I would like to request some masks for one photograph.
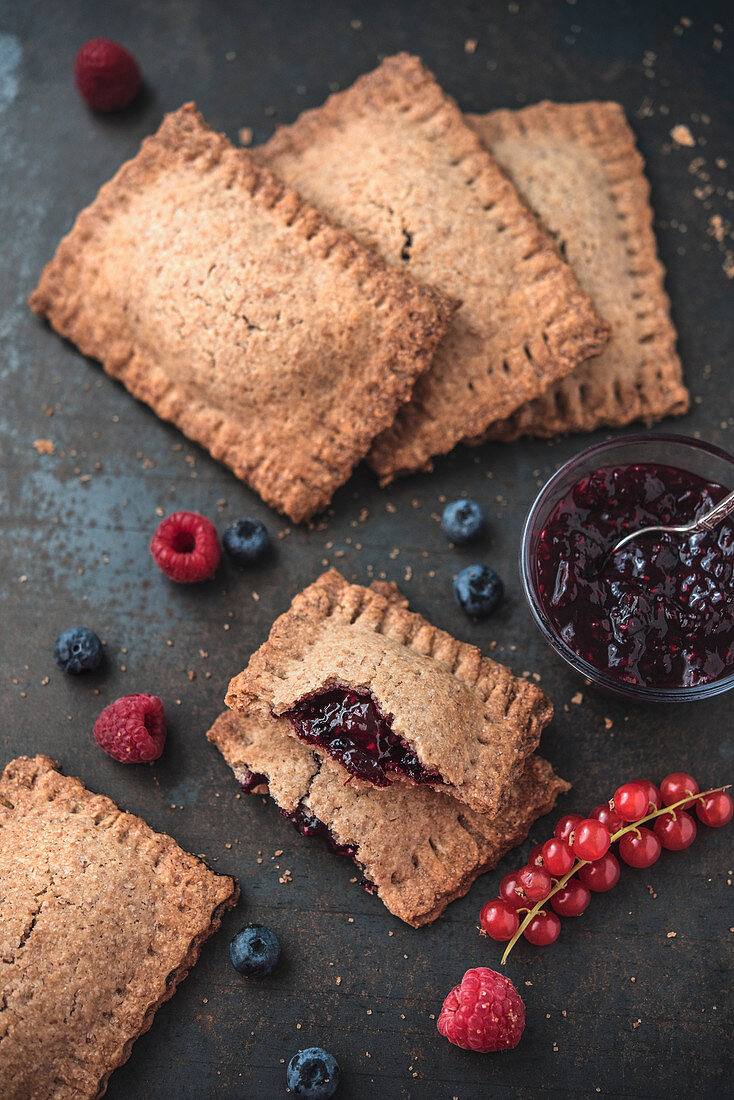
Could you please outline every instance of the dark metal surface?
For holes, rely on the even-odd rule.
[[[438,1036],[431,1016],[469,965],[498,965],[500,948],[475,934],[479,907],[530,848],[517,851],[431,928],[412,932],[351,882],[351,865],[296,834],[270,806],[240,798],[227,767],[203,738],[227,686],[295,592],[330,563],[363,582],[380,575],[398,580],[416,608],[461,638],[489,647],[517,671],[535,670],[558,708],[542,748],[575,789],[561,802],[561,811],[588,810],[627,778],[688,768],[706,785],[732,779],[732,695],[687,707],[638,707],[597,695],[574,677],[543,644],[522,604],[515,562],[522,519],[541,481],[590,438],[459,450],[438,464],[434,475],[409,478],[382,493],[364,469],[339,493],[323,526],[292,531],[236,480],[40,324],[23,304],[43,265],[79,210],[168,110],[194,98],[210,123],[236,138],[240,126],[252,126],[257,141],[397,49],[419,52],[465,109],[480,110],[550,99],[615,98],[625,105],[647,160],[684,363],[696,402],[679,427],[731,450],[734,442],[730,352],[732,239],[732,69],[725,3],[673,3],[410,3],[209,3],[187,0],[109,5],[6,0],[0,15],[0,222],[3,238],[0,332],[2,542],[2,762],[20,753],[48,752],[95,790],[103,792],[241,881],[243,901],[109,1087],[113,1100],[167,1097],[257,1097],[285,1093],[284,1064],[298,1047],[320,1043],[335,1052],[343,1069],[342,1097],[615,1096],[724,1095],[729,1074],[732,833],[701,829],[695,845],[645,871],[627,870],[613,893],[598,897],[549,950],[520,945],[507,968],[527,1003],[528,1028],[516,1052],[488,1058],[460,1052]],[[263,518],[278,539],[276,559],[248,573],[225,564],[214,582],[189,589],[168,584],[147,553],[158,515],[178,508],[200,510],[222,527],[241,513]],[[138,689],[161,695],[171,722],[166,754],[152,769],[118,766],[93,745],[90,729],[103,704]],[[96,34],[120,39],[138,56],[148,84],[140,103],[119,117],[94,117],[72,87],[71,64],[77,46]],[[452,602],[451,577],[475,557],[492,563],[507,580],[508,597],[502,611],[485,626],[469,623]],[[247,919],[268,923],[282,938],[283,962],[272,979],[250,984],[233,973],[227,958],[228,935]],[[492,519],[490,535],[480,550],[451,551],[435,521],[443,499],[467,493],[484,503]],[[95,675],[72,680],[52,664],[53,639],[71,624],[89,624],[107,641],[106,665]],[[688,125],[696,147],[676,144],[669,131]],[[537,841],[551,833],[553,817],[532,829]],[[53,456],[33,450],[37,439],[53,440]]]

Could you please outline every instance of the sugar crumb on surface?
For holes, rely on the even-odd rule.
[[[695,140],[688,126],[684,124],[679,124],[670,129],[670,135],[676,144],[687,147],[691,147],[695,146]]]

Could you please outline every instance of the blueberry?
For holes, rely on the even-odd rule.
[[[244,565],[249,565],[260,559],[270,547],[270,538],[266,527],[262,522],[244,517],[233,522],[225,531],[222,540],[223,545],[228,554],[238,563]]]
[[[66,672],[74,675],[97,669],[103,658],[103,646],[97,634],[85,627],[74,627],[66,630],[57,639],[54,646],[54,658],[58,666]]]
[[[280,953],[279,941],[272,931],[261,925],[251,925],[244,928],[234,936],[230,943],[230,957],[233,965],[238,972],[249,977],[263,977],[269,975],[275,967],[279,959]]]
[[[467,567],[458,574],[454,582],[454,594],[457,602],[467,615],[482,618],[491,615],[501,602],[504,594],[503,582],[494,570],[486,566],[476,564]]]
[[[485,529],[485,518],[482,509],[474,500],[460,499],[446,505],[442,517],[442,525],[445,532],[451,541],[458,545],[463,545],[474,541],[480,537]]]
[[[287,1068],[287,1085],[294,1095],[309,1100],[326,1100],[333,1096],[339,1084],[340,1071],[336,1059],[327,1051],[317,1046],[300,1051],[294,1055]]]

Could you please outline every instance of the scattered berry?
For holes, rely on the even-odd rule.
[[[579,880],[593,892],[605,892],[613,888],[619,880],[620,874],[620,865],[613,852],[608,852],[600,859],[592,862],[580,868],[578,874]]]
[[[654,831],[642,826],[632,832],[624,835],[619,842],[619,855],[628,865],[638,868],[646,868],[652,866],[658,859],[661,853],[661,843]]]
[[[547,896],[552,887],[551,875],[542,867],[526,865],[518,871],[517,880],[518,886],[522,889],[527,899],[533,903],[540,901]]]
[[[123,763],[147,763],[158,759],[163,751],[167,730],[165,713],[161,699],[145,692],[122,697],[106,707],[99,716],[94,727],[94,739],[108,755]]]
[[[506,941],[510,940],[519,927],[519,918],[516,908],[510,903],[501,898],[496,898],[485,903],[480,912],[480,924],[482,928],[491,938],[501,941]]]
[[[600,859],[608,851],[610,843],[610,833],[606,826],[596,819],[588,818],[579,823],[574,832],[573,851],[577,858],[591,862]]]
[[[568,814],[561,818],[555,827],[554,834],[556,838],[563,840],[570,845],[572,844],[572,835],[575,828],[583,819],[579,814]]]
[[[504,595],[504,585],[497,573],[492,569],[486,566],[475,564],[467,567],[458,574],[454,582],[454,592],[456,601],[466,614],[478,618],[484,618],[493,613],[499,605]]]
[[[668,806],[682,800],[689,794],[694,795],[699,792],[699,786],[695,779],[686,773],[679,772],[671,774],[664,778],[660,786],[663,805]]]
[[[519,887],[517,879],[518,872],[514,871],[509,871],[503,878],[500,883],[499,892],[500,898],[515,908],[524,906],[527,900]]]
[[[54,647],[54,658],[58,666],[66,672],[75,675],[94,670],[98,668],[103,658],[103,646],[97,634],[85,627],[74,627],[66,630],[57,638]]]
[[[197,513],[182,511],[171,514],[162,521],[154,533],[150,546],[152,555],[159,568],[171,579],[179,583],[195,583],[211,578],[215,573],[220,561],[220,548],[216,530],[209,520]]]
[[[441,520],[444,531],[450,540],[457,545],[465,545],[478,539],[483,533],[485,529],[485,518],[482,509],[474,500],[460,499],[446,505]]]
[[[613,796],[614,808],[617,814],[626,822],[633,822],[645,816],[648,812],[649,800],[647,789],[642,783],[633,781],[618,788]]]
[[[664,814],[657,818],[654,823],[654,831],[664,849],[676,851],[684,850],[695,840],[697,829],[694,818],[684,810],[679,809],[673,812]]]
[[[548,872],[552,875],[559,878],[568,873],[571,869],[575,861],[573,851],[566,841],[553,837],[542,846],[543,864]]]
[[[96,38],[85,43],[77,52],[74,63],[74,76],[78,90],[89,106],[95,110],[106,112],[120,110],[128,106],[137,95],[141,85],[140,71],[137,62],[130,52],[115,42],[102,38]]]
[[[225,531],[222,539],[222,543],[225,550],[238,564],[245,565],[252,564],[264,556],[271,546],[269,534],[264,524],[260,521],[244,517],[234,521]]]
[[[529,942],[537,946],[547,946],[555,942],[561,932],[561,921],[555,912],[540,910],[532,919],[524,930],[523,935]]]
[[[590,818],[595,818],[605,825],[612,835],[624,827],[625,822],[607,802],[594,808],[589,815]]]
[[[696,801],[696,812],[699,819],[702,823],[710,827],[722,827],[729,822],[734,814],[734,802],[727,791],[716,791]]]
[[[551,904],[554,910],[562,917],[572,917],[581,915],[585,910],[590,902],[591,896],[588,886],[572,876],[563,888],[551,897]]]
[[[456,1046],[482,1053],[511,1049],[518,1044],[525,1026],[525,1007],[511,980],[485,966],[467,970],[462,980],[446,997],[437,1022],[438,1031]]]
[[[334,1095],[339,1083],[340,1073],[339,1066],[334,1056],[320,1047],[312,1047],[300,1051],[292,1057],[287,1068],[287,1086],[296,1097],[300,1097],[304,1100],[327,1100]]]
[[[230,958],[233,965],[238,972],[248,977],[263,977],[269,975],[276,966],[280,956],[280,944],[275,934],[265,926],[254,924],[243,928],[230,940]]]

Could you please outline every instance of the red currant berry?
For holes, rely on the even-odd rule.
[[[568,814],[559,820],[554,830],[555,837],[570,843],[569,838],[575,828],[583,819],[579,814]]]
[[[519,917],[515,908],[501,898],[496,898],[485,903],[480,912],[480,924],[483,930],[492,938],[499,941],[506,941],[510,940],[519,927]]]
[[[543,845],[539,844],[534,847],[529,856],[527,863],[529,866],[541,868],[544,866],[542,855],[543,849]]]
[[[499,893],[500,898],[515,908],[523,907],[527,907],[527,900],[523,892],[518,893],[517,871],[509,871],[500,882]]]
[[[607,852],[603,857],[580,868],[578,875],[580,881],[592,891],[597,892],[605,892],[613,888],[619,880],[620,874],[620,866],[618,860],[612,852]]]
[[[575,877],[570,879],[565,886],[552,896],[551,903],[554,910],[562,917],[572,917],[581,915],[585,910],[590,902],[591,896],[589,888]]]
[[[664,778],[660,786],[663,803],[666,807],[682,800],[689,794],[693,795],[699,793],[699,787],[695,779],[688,774],[679,772],[671,774]]]
[[[528,941],[537,946],[547,946],[554,942],[559,936],[561,929],[561,923],[559,917],[553,912],[540,910],[533,918],[524,930],[523,934]]]
[[[543,868],[527,865],[518,872],[517,879],[518,885],[524,892],[528,900],[533,903],[540,901],[547,896],[552,887],[551,875]]]
[[[648,792],[643,784],[633,781],[618,788],[614,795],[614,808],[617,814],[626,822],[636,821],[645,816],[648,810],[649,802]]]
[[[645,779],[639,779],[634,781],[645,788],[648,794],[648,802],[656,809],[662,808],[662,798],[660,790],[649,780]],[[650,807],[644,816],[651,811]]]
[[[619,842],[619,855],[628,865],[638,868],[647,868],[654,864],[661,854],[661,844],[659,839],[653,831],[644,827],[640,827],[633,832],[624,835]]]
[[[625,824],[624,820],[617,813],[607,802],[594,808],[589,815],[589,817],[598,820],[605,825],[611,834],[618,832]]]
[[[696,812],[700,821],[710,827],[722,827],[729,822],[734,814],[734,802],[727,791],[716,791],[696,801]]]
[[[680,809],[676,811],[663,814],[655,820],[654,830],[663,848],[670,850],[677,851],[687,848],[695,839],[697,830],[695,821],[692,816],[685,811]]]
[[[573,852],[567,842],[554,837],[544,843],[542,850],[544,867],[552,876],[561,877],[570,871],[575,862]]]
[[[610,843],[610,834],[608,828],[596,819],[590,818],[584,820],[577,826],[573,843],[573,852],[580,859],[591,862],[599,859],[608,851]]]

